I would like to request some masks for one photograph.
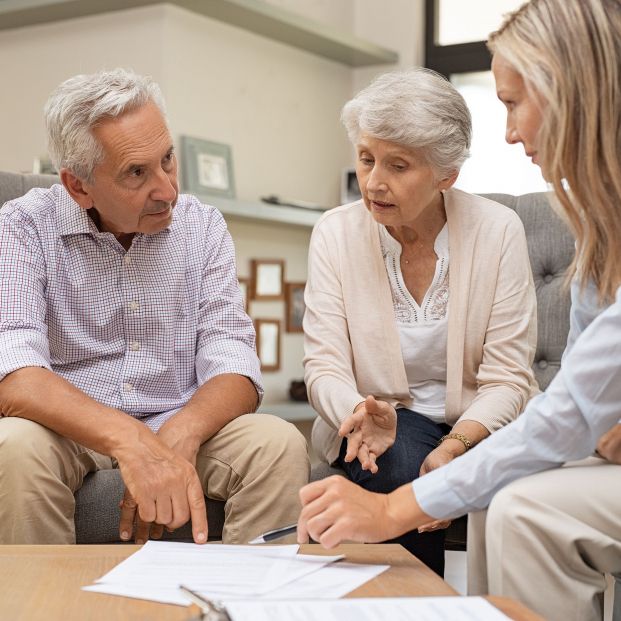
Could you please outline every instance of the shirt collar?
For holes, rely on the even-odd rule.
[[[95,234],[99,231],[88,215],[85,209],[81,208],[71,197],[65,188],[60,184],[56,210],[59,235],[64,236],[82,234]]]

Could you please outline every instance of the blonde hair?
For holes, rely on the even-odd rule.
[[[527,88],[543,102],[542,121],[537,147],[543,171],[552,185],[562,212],[576,236],[577,250],[568,275],[577,274],[582,288],[591,279],[596,285],[601,301],[612,301],[621,282],[621,48],[621,2],[617,0],[533,0],[509,15],[499,30],[491,34],[488,45],[492,53],[501,55],[523,78]]]

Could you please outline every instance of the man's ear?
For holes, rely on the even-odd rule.
[[[93,207],[94,203],[83,181],[66,168],[61,168],[60,173],[60,178],[63,185],[77,204],[84,209],[89,209]]]
[[[456,181],[458,177],[459,171],[454,171],[451,175],[439,181],[438,185],[438,189],[442,191],[442,190],[446,190],[452,187]]]

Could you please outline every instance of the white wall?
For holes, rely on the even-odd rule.
[[[373,76],[393,67],[355,69],[173,6],[166,4],[0,32],[0,73],[4,83],[0,99],[0,131],[4,148],[0,150],[0,171],[31,171],[33,158],[45,153],[42,108],[50,91],[64,79],[77,73],[123,66],[151,75],[159,82],[166,98],[171,129],[175,138],[183,134],[226,143],[232,147],[238,197],[253,200],[268,193],[333,206],[339,202],[340,170],[351,163],[351,149],[339,121],[341,105]],[[399,51],[403,67],[422,63],[422,0],[391,0],[379,3],[372,0],[266,0],[271,3]],[[287,281],[304,281],[310,229],[276,224],[257,224],[228,217],[229,228],[236,244],[239,276],[248,277],[250,258],[284,258]],[[283,333],[282,371],[265,374],[266,403],[285,399],[290,379],[302,377],[302,335]],[[285,320],[284,303],[252,303],[252,316]]]

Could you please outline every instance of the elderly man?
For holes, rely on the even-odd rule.
[[[244,311],[236,276],[233,244],[220,212],[187,195],[179,195],[176,158],[159,87],[147,78],[120,69],[68,79],[52,94],[45,109],[50,154],[63,182],[47,190],[36,189],[4,206],[0,218],[0,427],[0,543],[74,543],[74,494],[89,472],[118,466],[126,487],[121,507],[120,539],[142,542],[191,521],[196,543],[208,540],[204,495],[227,501],[223,540],[240,544],[266,530],[296,521],[299,510],[297,491],[308,479],[308,460],[305,441],[292,425],[269,415],[254,414],[263,393],[252,323]]]

